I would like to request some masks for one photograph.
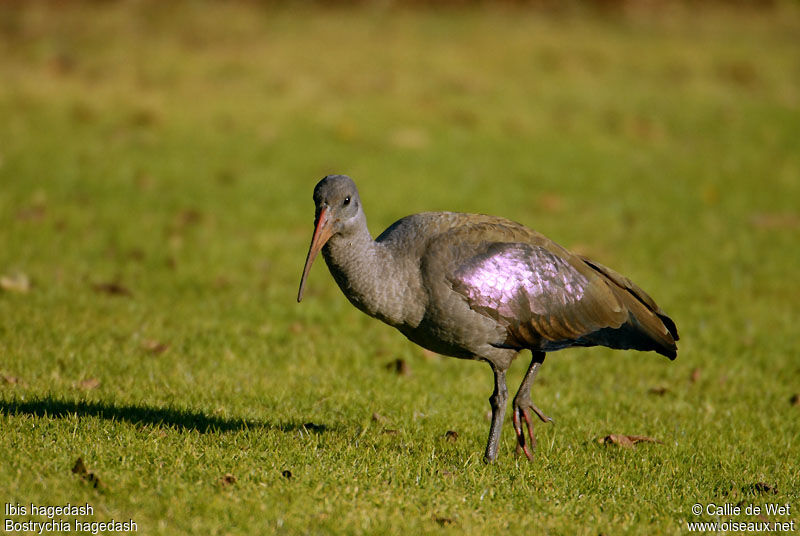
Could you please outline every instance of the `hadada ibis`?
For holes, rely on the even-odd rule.
[[[492,418],[484,459],[487,463],[496,459],[507,400],[506,372],[517,354],[526,348],[532,352],[532,360],[513,401],[513,423],[518,446],[530,460],[535,443],[531,412],[544,422],[551,420],[531,401],[530,389],[547,352],[578,346],[596,346],[657,352],[673,360],[677,356],[677,327],[648,294],[629,279],[592,260],[570,252],[544,236],[520,224],[500,217],[452,212],[428,212],[411,215],[397,221],[375,239],[369,234],[364,211],[355,183],[345,175],[329,175],[314,187],[315,227],[298,292],[298,303],[302,298],[306,278],[320,249],[331,273],[348,300],[360,310],[398,329],[410,340],[431,351],[458,358],[487,361],[494,373],[494,390],[490,398]]]

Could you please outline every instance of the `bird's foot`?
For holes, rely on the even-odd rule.
[[[534,458],[532,452],[536,447],[536,440],[533,431],[533,424],[530,413],[531,409],[543,423],[552,422],[552,419],[544,414],[541,410],[532,403],[528,402],[525,406],[514,404],[513,423],[517,439],[517,444],[516,451],[518,455],[521,450],[530,461]],[[523,422],[527,431],[530,447],[526,441],[525,435],[522,428]]]
[[[529,404],[530,408],[537,416],[543,423],[553,422],[552,418],[544,414],[541,409],[540,409],[535,405],[531,402]]]

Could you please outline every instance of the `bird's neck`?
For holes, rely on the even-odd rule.
[[[396,265],[393,252],[373,239],[364,221],[358,227],[345,234],[337,234],[331,237],[322,250],[327,266],[342,291],[351,303],[367,314],[395,326],[404,322],[403,304],[396,299],[404,283],[396,273]]]

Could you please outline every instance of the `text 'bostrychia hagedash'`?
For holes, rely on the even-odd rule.
[[[551,420],[531,402],[530,389],[547,352],[574,346],[601,346],[657,352],[672,359],[676,358],[678,334],[675,324],[644,291],[627,278],[587,258],[571,253],[542,235],[522,225],[500,217],[449,212],[432,212],[410,215],[394,223],[374,241],[368,230],[366,219],[355,183],[345,175],[330,175],[319,181],[313,195],[316,206],[315,228],[297,296],[301,301],[305,280],[320,249],[336,282],[350,302],[362,311],[400,330],[410,341],[439,354],[488,362],[494,374],[494,391],[490,398],[492,411],[491,426],[484,459],[488,462],[496,459],[508,393],[504,376],[519,351],[530,349],[533,358],[513,401],[513,423],[519,447],[530,460],[535,443],[531,411],[545,422]],[[522,425],[526,427],[531,446],[526,441]]]

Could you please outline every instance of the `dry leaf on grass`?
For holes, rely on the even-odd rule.
[[[0,374],[0,384],[19,385],[25,383],[17,377],[3,374]]]
[[[76,461],[72,469],[72,473],[82,475],[86,475],[88,472],[83,461],[80,456]]]
[[[773,485],[768,484],[764,482],[756,482],[742,488],[742,492],[746,494],[777,494],[778,492],[777,488]]]
[[[81,381],[76,384],[77,387],[84,390],[91,390],[97,388],[101,383],[99,379],[95,378],[88,378]]]
[[[374,411],[371,417],[372,421],[380,423],[384,423],[388,421],[388,419],[384,416]]]
[[[20,221],[38,222],[43,220],[46,216],[47,210],[45,204],[37,203],[26,207],[24,207],[17,211],[16,215],[16,219]]]
[[[800,228],[800,217],[795,213],[756,213],[751,216],[751,223],[756,229],[771,230],[790,230]]]
[[[30,281],[27,275],[20,272],[18,272],[11,275],[6,275],[0,276],[0,289],[9,292],[24,294],[30,290]]]
[[[662,396],[666,394],[669,390],[667,387],[662,386],[658,387],[651,388],[647,391],[651,394]]]
[[[452,518],[439,516],[433,516],[433,520],[438,524],[443,527],[448,526],[450,526],[454,524],[454,520]]]
[[[299,334],[303,332],[304,330],[304,325],[299,322],[294,322],[288,328],[291,333],[295,334]]]
[[[104,282],[102,283],[93,283],[92,287],[95,292],[109,294],[108,295],[129,297],[133,295],[129,289],[118,282]]]
[[[457,432],[452,430],[448,430],[445,435],[445,439],[451,442],[453,442],[457,441],[459,435]]]
[[[80,456],[76,461],[71,471],[74,474],[76,474],[95,488],[104,488],[105,486],[100,480],[94,472],[89,472]]]
[[[690,378],[690,382],[692,383],[696,383],[700,380],[701,374],[701,369],[699,368],[694,368],[691,373]]]
[[[218,479],[218,483],[224,487],[231,485],[235,483],[236,483],[237,479],[234,475],[230,473],[227,473]]]
[[[562,196],[554,193],[544,193],[538,196],[537,203],[538,207],[545,212],[552,213],[557,213],[562,211],[564,207],[564,201]]]
[[[597,438],[597,442],[604,445],[615,445],[627,448],[632,448],[636,443],[645,442],[663,444],[663,442],[657,439],[651,437],[638,435],[611,434]]]
[[[185,209],[181,211],[177,214],[175,218],[175,222],[176,226],[181,227],[185,227],[198,224],[203,220],[203,213],[196,209],[191,208],[189,209]]]
[[[155,355],[159,355],[165,351],[169,348],[169,344],[161,342],[156,340],[150,339],[145,339],[141,344],[141,348],[148,353]]]
[[[213,284],[214,288],[220,290],[228,288],[231,286],[231,280],[227,277],[223,275],[219,275],[215,277]]]

